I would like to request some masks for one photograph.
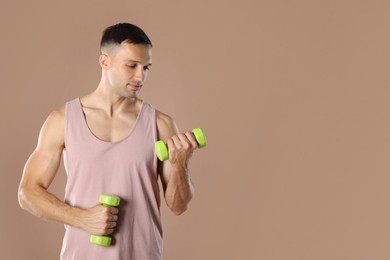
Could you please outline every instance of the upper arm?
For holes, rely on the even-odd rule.
[[[169,116],[161,112],[157,111],[157,124],[158,140],[162,140],[166,143],[167,139],[171,138],[174,135],[178,133],[178,129],[176,124],[173,119]],[[169,174],[171,169],[171,165],[169,161],[169,160],[162,162],[158,160],[158,172],[161,179],[164,191],[165,191],[167,184],[169,180]]]
[[[64,107],[54,111],[50,114],[41,128],[36,148],[30,156],[25,165],[22,179],[19,188],[32,187],[37,185],[45,189],[48,188],[55,176],[59,167],[64,146],[64,126],[65,110]]]

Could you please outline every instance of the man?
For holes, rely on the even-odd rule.
[[[179,133],[175,123],[171,117],[156,110],[150,105],[138,97],[152,64],[151,41],[139,27],[125,22],[108,27],[104,32],[101,41],[101,52],[99,63],[102,69],[101,80],[95,91],[83,97],[74,99],[49,115],[41,129],[37,146],[26,163],[18,194],[21,207],[36,216],[48,220],[52,220],[65,224],[66,231],[61,252],[61,259],[91,260],[96,259],[129,259],[156,260],[162,258],[162,232],[159,209],[160,205],[158,182],[158,176],[162,183],[165,200],[169,208],[178,216],[185,211],[193,195],[194,189],[189,176],[188,165],[191,155],[198,146],[191,132]],[[58,170],[63,152],[65,168],[68,176],[64,202],[47,191]],[[169,160],[164,162],[158,161],[154,153],[154,142],[161,138],[168,144]],[[105,207],[96,203],[101,193],[117,195],[122,199],[119,207]],[[89,243],[89,235],[112,235],[114,243],[109,248]]]

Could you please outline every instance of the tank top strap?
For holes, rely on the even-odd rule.
[[[66,145],[70,139],[70,135],[73,137],[78,137],[82,139],[80,140],[85,140],[86,138],[86,133],[82,131],[82,127],[79,127],[84,123],[84,119],[82,116],[82,110],[80,114],[80,103],[79,98],[76,98],[72,100],[67,102],[65,106],[65,127],[64,131],[65,135],[65,147]]]
[[[157,135],[156,118],[156,109],[151,105],[145,101],[143,101],[143,107],[138,117],[136,124],[134,127],[133,131],[137,131],[138,132],[136,134],[132,133],[135,135],[147,135],[153,143],[158,140],[157,139]],[[146,130],[147,132],[144,131]]]

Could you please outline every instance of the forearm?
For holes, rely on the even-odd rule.
[[[194,193],[194,188],[190,178],[189,171],[188,169],[178,169],[172,168],[170,176],[165,193],[165,197],[168,207],[177,215],[182,214],[188,207],[188,205],[192,198]]]
[[[81,223],[82,209],[75,207],[69,205],[60,200],[55,196],[42,187],[38,185],[32,187],[23,187],[19,189],[19,202],[22,208],[34,215],[38,217],[46,220],[55,221],[63,224],[67,224],[76,227],[81,228]]]

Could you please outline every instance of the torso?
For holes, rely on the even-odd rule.
[[[123,106],[111,116],[105,112],[103,105],[100,109],[97,99],[86,100],[82,98],[71,100],[66,104],[65,123],[64,129],[66,145],[64,160],[64,164],[67,174],[67,181],[65,192],[64,201],[73,206],[81,208],[89,208],[95,205],[100,194],[106,193],[116,195],[120,197],[118,226],[112,236],[115,242],[113,246],[105,248],[95,246],[89,242],[89,234],[75,227],[66,225],[66,229],[61,252],[61,259],[147,259],[154,260],[161,259],[162,237],[162,229],[159,210],[160,204],[160,194],[158,180],[158,161],[154,153],[154,143],[157,139],[156,130],[156,118],[155,109],[146,102],[128,103],[129,107]],[[98,137],[115,143],[102,142],[91,136],[91,131]],[[90,129],[86,128],[88,120]],[[114,126],[120,128],[112,131]],[[124,117],[131,117],[126,121]]]

